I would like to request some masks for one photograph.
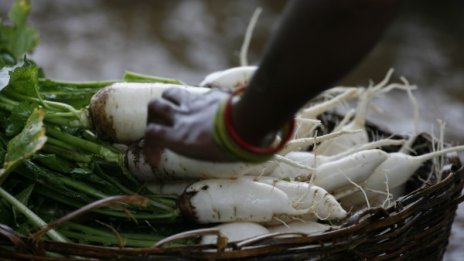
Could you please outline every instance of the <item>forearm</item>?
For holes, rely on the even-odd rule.
[[[310,99],[331,86],[342,77],[362,59],[373,47],[392,18],[400,0],[295,0],[289,4],[285,11],[284,17],[277,32],[267,47],[262,61],[242,98],[233,108],[233,118],[235,127],[244,139],[252,143],[259,141],[266,135],[276,131],[286,122]]]

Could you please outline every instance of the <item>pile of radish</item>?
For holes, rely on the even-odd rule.
[[[87,83],[70,83],[31,78],[38,83],[25,90],[16,81],[25,75],[38,75],[31,73],[38,68],[27,60],[16,68],[7,68],[13,76],[0,92],[0,111],[9,116],[2,121],[4,161],[0,174],[0,186],[3,181],[7,190],[0,189],[0,195],[27,216],[27,222],[39,227],[56,219],[57,213],[45,219],[11,196],[20,182],[22,189],[19,194],[58,204],[69,211],[115,195],[138,194],[148,197],[148,207],[130,206],[131,218],[156,224],[188,219],[199,226],[214,226],[231,241],[244,239],[264,234],[287,232],[314,234],[336,229],[356,210],[376,206],[388,207],[400,196],[404,195],[406,182],[428,160],[440,158],[448,152],[462,150],[464,146],[445,148],[441,145],[430,153],[417,156],[411,148],[415,135],[406,140],[387,137],[372,138],[365,126],[368,111],[374,99],[395,89],[410,96],[412,105],[417,106],[412,91],[417,88],[404,79],[399,83],[389,83],[392,71],[380,83],[363,88],[337,87],[327,90],[299,111],[295,117],[297,128],[291,140],[268,161],[256,164],[242,162],[220,163],[191,159],[165,148],[160,151],[158,164],[153,166],[146,162],[143,152],[148,103],[169,88],[180,88],[201,96],[217,86],[233,88],[246,84],[256,67],[233,68],[207,76],[200,86],[190,86],[178,81],[130,73],[125,76],[125,81]],[[95,224],[70,224],[48,232],[47,236],[53,240],[66,241],[66,237],[84,242],[101,244],[114,239],[111,233],[96,230]],[[127,210],[110,208],[90,211],[106,220],[126,222]],[[338,109],[348,111],[333,127],[324,126],[321,116]],[[125,238],[133,246],[150,244],[160,239],[141,240],[130,230]],[[386,152],[385,147],[397,147],[398,151]],[[414,107],[414,121],[417,125],[418,111]],[[211,242],[211,236],[205,236],[201,242]],[[23,148],[24,144],[35,145]],[[48,193],[51,188],[56,194]]]
[[[29,1],[17,1],[11,8],[8,22],[0,24],[0,35],[5,36],[0,43],[0,121],[0,210],[1,244],[12,239],[17,248],[19,236],[39,242],[42,238],[53,241],[116,246],[143,247],[160,246],[176,238],[176,244],[187,245],[199,243],[183,239],[189,236],[202,236],[200,244],[213,244],[226,238],[230,242],[262,237],[288,232],[312,235],[336,229],[356,210],[375,206],[388,207],[399,197],[406,193],[405,184],[423,164],[433,159],[436,174],[442,168],[444,155],[453,151],[464,150],[464,146],[444,148],[442,133],[433,149],[414,151],[413,142],[416,138],[419,113],[413,94],[415,87],[402,77],[400,83],[391,83],[391,69],[383,81],[366,87],[337,87],[327,90],[298,112],[295,118],[297,128],[292,138],[283,149],[269,160],[258,164],[244,163],[218,163],[195,160],[166,149],[160,150],[159,163],[153,167],[147,164],[143,152],[148,102],[169,88],[180,88],[201,96],[214,88],[234,88],[247,85],[257,67],[247,65],[246,54],[253,27],[260,11],[254,13],[241,52],[241,66],[210,74],[197,86],[189,86],[177,80],[126,72],[121,80],[89,82],[65,82],[48,79],[39,65],[26,57],[38,43],[38,34],[26,21],[30,8]],[[375,135],[365,127],[367,115],[374,99],[395,89],[409,96],[413,107],[413,134],[406,140]],[[341,110],[344,115],[330,128],[323,123],[326,113]],[[91,215],[81,219],[75,219],[82,214]]]
[[[144,108],[150,99],[158,97],[165,88],[184,88],[194,93],[205,93],[209,88],[224,87],[234,88],[246,84],[256,68],[248,66],[235,68],[211,74],[201,83],[202,87],[168,84],[119,83],[100,90],[94,97],[90,106],[90,115],[105,115],[106,119],[93,117],[93,125],[103,137],[110,137],[111,142],[133,143],[127,150],[125,161],[131,173],[147,183],[147,187],[153,192],[159,194],[172,194],[178,196],[181,211],[185,217],[198,223],[207,224],[223,223],[217,227],[226,235],[232,231],[231,237],[235,240],[245,239],[259,234],[282,231],[290,232],[317,233],[333,229],[348,216],[353,209],[378,205],[386,207],[405,191],[399,190],[425,161],[452,151],[464,150],[464,145],[445,149],[419,156],[410,156],[405,148],[413,140],[385,139],[369,141],[365,123],[371,100],[394,89],[398,89],[409,93],[416,88],[407,82],[388,84],[393,71],[389,71],[384,80],[375,85],[364,88],[334,88],[325,92],[318,101],[303,109],[297,114],[296,119],[299,125],[293,138],[281,152],[268,161],[260,164],[238,163],[216,163],[190,159],[167,149],[162,150],[159,166],[149,166],[145,161],[142,151],[143,141],[136,142],[142,138],[146,116],[142,109],[135,109],[133,104],[124,103],[120,98],[137,95],[138,105]],[[348,101],[358,100],[355,112],[347,114],[331,132],[325,135],[317,135],[316,129],[322,126],[317,116],[340,107],[347,107]],[[390,154],[380,149],[384,146],[400,146],[404,149]],[[236,230],[244,231],[238,236],[234,234]],[[138,123],[133,112],[140,118]],[[211,242],[206,237],[203,242]],[[95,112],[102,109],[105,113]]]

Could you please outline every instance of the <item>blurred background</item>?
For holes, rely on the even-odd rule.
[[[125,70],[179,79],[190,84],[198,84],[207,73],[239,65],[239,52],[247,25],[252,14],[257,7],[262,7],[263,11],[256,26],[250,46],[248,59],[250,64],[258,64],[264,47],[276,26],[286,1],[276,0],[181,0],[177,1],[67,0],[33,0],[31,20],[40,32],[41,41],[32,58],[43,67],[48,77],[57,79],[82,81],[91,80],[120,79]],[[464,144],[464,32],[464,0],[435,1],[431,0],[408,0],[404,5],[382,40],[366,59],[343,80],[339,85],[366,86],[370,80],[377,82],[381,80],[389,68],[395,68],[395,79],[402,75],[420,88],[415,93],[420,107],[421,130],[438,134],[437,118],[446,122],[446,139],[453,144]],[[395,92],[375,101],[384,113],[372,112],[369,119],[394,132],[407,133],[411,131],[412,107],[404,92]],[[445,260],[462,260],[464,249],[459,244],[464,238],[464,207],[460,207]],[[14,0],[0,0],[0,15],[3,17]]]

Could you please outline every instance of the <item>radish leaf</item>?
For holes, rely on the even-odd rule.
[[[4,180],[7,177],[5,176],[25,160],[33,156],[35,152],[36,152],[42,148],[46,141],[45,130],[43,126],[43,121],[45,114],[44,110],[39,109],[35,109],[27,121],[25,126],[23,130],[16,136],[8,142],[7,148],[7,152],[5,156],[3,167],[0,171],[0,182]]]

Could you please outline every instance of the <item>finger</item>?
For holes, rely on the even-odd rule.
[[[162,98],[166,99],[179,106],[180,105],[186,102],[190,95],[192,95],[190,92],[184,89],[180,88],[172,88],[165,90],[162,94]]]
[[[161,98],[159,98],[151,101],[148,106],[147,123],[156,123],[168,126],[172,126],[173,124],[173,117],[176,110],[173,104]]]
[[[156,166],[159,162],[162,150],[165,145],[168,132],[167,128],[161,125],[154,123],[149,123],[145,131],[143,148],[146,161],[151,165]]]
[[[145,144],[143,148],[143,151],[145,160],[149,165],[154,166],[158,166],[161,160],[161,156],[163,152],[163,148],[162,147],[154,146],[150,146],[147,144]]]

